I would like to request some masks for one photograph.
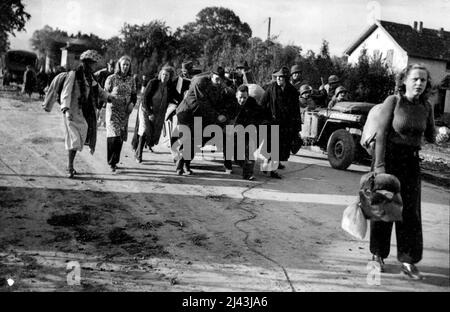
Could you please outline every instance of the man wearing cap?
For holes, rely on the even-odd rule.
[[[302,84],[301,69],[300,65],[297,64],[291,67],[291,83],[298,91]]]
[[[346,88],[342,86],[340,86],[335,90],[335,94],[332,99],[328,105],[328,109],[332,109],[336,103],[346,101],[348,100],[348,92]]]
[[[302,84],[299,90],[300,94],[299,101],[300,107],[300,111],[302,122],[303,124],[304,119],[304,115],[306,111],[314,111],[317,107],[316,103],[312,97],[313,88],[308,84]]]
[[[332,99],[335,94],[335,89],[339,86],[340,80],[338,76],[336,75],[330,75],[328,79],[328,83],[325,85],[320,86],[319,90],[327,94],[326,104],[327,103],[329,103]]]
[[[224,106],[223,102],[222,83],[225,73],[222,67],[216,65],[208,75],[195,76],[192,81],[186,95],[182,101],[178,106],[176,110],[178,124],[186,126],[191,130],[191,154],[189,159],[185,159],[181,154],[183,150],[183,143],[187,144],[182,137],[174,138],[174,140],[180,139],[180,146],[178,155],[175,157],[176,165],[176,171],[179,176],[186,172],[189,176],[193,173],[189,165],[195,154],[193,143],[194,133],[194,117],[202,117],[202,127],[212,124],[223,124],[227,121],[222,111]],[[210,138],[203,138],[202,144],[207,142]]]
[[[279,125],[279,161],[287,161],[290,155],[291,145],[292,141],[298,134],[301,128],[301,121],[299,107],[298,91],[292,85],[289,81],[290,73],[288,67],[282,67],[279,71],[273,74],[276,77],[276,81],[271,83],[268,87],[263,96],[261,102],[262,107],[267,110],[267,114],[271,117],[271,125]],[[271,170],[271,176],[275,178],[281,178],[275,170]],[[285,167],[280,163],[278,168],[282,169]]]

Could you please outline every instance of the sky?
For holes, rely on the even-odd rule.
[[[173,32],[179,27],[194,21],[197,13],[207,6],[220,6],[230,9],[251,27],[254,37],[267,38],[269,16],[271,20],[271,35],[277,35],[279,43],[299,45],[305,52],[310,49],[318,53],[323,39],[329,42],[331,55],[342,56],[345,50],[377,19],[412,25],[414,21],[423,21],[423,28],[444,29],[450,32],[450,0],[381,0],[377,1],[359,0],[67,0],[22,0],[31,16],[27,23],[25,32],[17,32],[15,37],[10,37],[11,48],[31,50],[29,41],[34,31],[48,25],[72,33],[92,33],[104,39],[118,35],[124,23],[142,25],[154,20],[165,21]]]

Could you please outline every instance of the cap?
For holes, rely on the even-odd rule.
[[[290,75],[290,73],[288,68],[283,66],[280,70],[274,73],[273,76],[278,77],[284,76],[285,77],[289,77]]]
[[[291,67],[291,75],[295,73],[301,72],[301,68],[300,65],[297,64]]]
[[[301,86],[299,90],[300,91],[300,95],[301,95],[306,92],[311,92],[313,90],[311,86],[307,84],[305,84]]]
[[[328,82],[329,83],[335,83],[340,82],[340,81],[339,77],[335,75],[331,75],[330,77],[329,75]]]
[[[346,88],[342,86],[340,86],[336,88],[335,92],[335,96],[338,96],[339,93],[344,92],[348,92]]]
[[[215,74],[222,78],[226,77],[225,76],[225,72],[223,68],[223,67],[216,65],[214,65],[212,71],[211,69],[211,73]]]

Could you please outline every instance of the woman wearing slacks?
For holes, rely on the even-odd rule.
[[[123,142],[127,140],[128,132],[128,120],[129,116],[132,111],[137,100],[136,85],[132,75],[131,66],[131,58],[127,56],[122,56],[119,60],[116,65],[115,73],[107,78],[105,85],[105,89],[112,94],[116,98],[112,102],[108,102],[106,106],[106,123],[107,145],[107,161],[113,173],[117,171],[117,164],[119,163]]]

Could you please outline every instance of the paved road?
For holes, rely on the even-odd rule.
[[[258,173],[255,182],[241,181],[238,166],[235,174],[225,176],[220,159],[197,159],[194,163],[195,176],[176,176],[166,143],[161,142],[152,153],[145,151],[143,164],[134,163],[129,142],[125,144],[119,174],[111,174],[106,163],[105,131],[100,128],[97,152],[92,156],[86,149],[76,158],[77,168],[80,174],[76,180],[65,179],[64,167],[66,163],[61,118],[56,110],[48,114],[39,109],[39,102],[0,98],[0,203],[2,211],[0,218],[0,278],[12,277],[16,282],[9,290],[69,291],[88,290],[120,291],[126,290],[165,291],[449,291],[449,194],[447,189],[424,183],[423,195],[424,258],[420,265],[426,279],[414,283],[399,273],[393,236],[392,255],[387,260],[387,273],[382,274],[379,285],[367,281],[370,256],[367,239],[358,242],[340,229],[342,211],[355,199],[361,175],[369,168],[353,165],[346,171],[333,170],[321,153],[304,149],[291,158],[281,180],[272,180]],[[78,261],[81,267],[81,285],[67,285],[66,261]],[[132,113],[129,127],[133,129],[136,112]]]

